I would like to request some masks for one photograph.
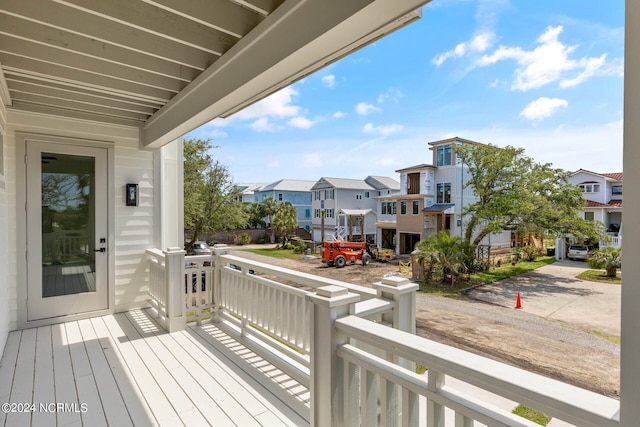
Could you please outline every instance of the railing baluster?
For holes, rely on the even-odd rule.
[[[361,395],[360,399],[361,403],[361,425],[366,426],[378,425],[378,384],[377,377],[374,373],[367,370],[361,370],[361,383],[360,387]]]
[[[402,392],[402,427],[417,427],[419,424],[419,396],[418,394],[407,389],[403,387]],[[463,426],[466,427],[473,427],[471,426]]]
[[[427,401],[427,427],[444,427],[444,423],[445,419],[444,414],[444,407],[440,404],[430,399]],[[445,375],[433,369],[428,369],[428,387],[429,391],[436,392],[445,384]]]
[[[455,416],[455,427],[473,427],[475,422],[471,419],[456,411]]]

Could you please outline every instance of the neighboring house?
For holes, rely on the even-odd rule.
[[[601,242],[601,245],[609,244],[615,246],[621,246],[623,183],[623,172],[609,173],[599,173],[581,169],[572,174],[569,179],[569,182],[583,189],[583,196],[587,202],[583,210],[583,215],[586,220],[598,220],[604,223],[608,234],[613,238],[610,242]]]
[[[412,252],[419,241],[438,231],[446,230],[452,235],[464,236],[465,222],[461,214],[462,208],[477,199],[471,187],[463,189],[464,183],[469,179],[468,170],[459,160],[452,149],[457,144],[470,144],[475,145],[480,143],[457,137],[428,143],[433,153],[432,164],[421,164],[397,170],[400,175],[401,192],[391,197],[379,199],[379,212],[386,212],[386,222],[382,221],[378,223],[378,235],[383,247],[394,248],[398,254],[408,254]],[[510,246],[511,238],[510,231],[488,236],[481,242],[494,248]],[[395,231],[391,228],[390,209],[395,215]]]
[[[255,203],[259,202],[258,197],[255,193],[261,188],[267,185],[267,183],[237,183],[236,187],[240,193],[237,200],[238,201],[248,204]]]
[[[286,201],[291,202],[297,210],[298,226],[310,232],[312,224],[312,194],[311,189],[316,181],[306,180],[282,179],[273,183],[260,187],[254,191],[256,202],[260,203],[268,197],[272,197],[279,203]]]
[[[325,215],[324,222],[325,234],[337,233],[342,237],[356,239],[360,238],[364,231],[365,239],[373,243],[376,239],[376,221],[375,217],[377,205],[377,197],[385,196],[398,191],[399,183],[391,178],[376,176],[368,176],[365,180],[322,177],[311,188],[313,196],[312,206],[313,212],[312,228],[314,241],[321,241],[323,237],[321,227],[323,210]],[[359,227],[363,227],[360,222],[364,222],[364,230]],[[348,234],[351,229],[352,235]]]

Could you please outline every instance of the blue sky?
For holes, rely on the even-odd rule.
[[[535,160],[569,170],[586,169],[604,173],[622,171],[624,1],[566,0],[435,0],[424,7],[422,19],[374,43],[226,119],[215,120],[187,134],[186,138],[210,138],[217,146],[212,155],[229,167],[235,182],[271,182],[284,178],[317,180],[322,176],[364,179],[367,175],[399,176],[394,170],[432,160],[427,142],[455,136],[500,146],[511,145],[524,148]]]

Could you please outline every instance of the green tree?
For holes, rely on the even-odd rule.
[[[248,224],[250,228],[254,228],[263,227],[266,225],[265,221],[263,219],[266,215],[263,208],[262,204],[257,203],[253,203],[246,206],[247,213],[248,217]]]
[[[606,247],[600,248],[591,254],[588,260],[589,264],[594,268],[605,269],[606,271],[607,277],[611,277],[615,278],[617,274],[617,270],[621,265],[622,260],[621,249],[608,246]]]
[[[468,171],[464,186],[472,188],[478,199],[464,207],[465,223],[466,227],[464,241],[476,247],[487,234],[506,230],[517,231],[523,235],[530,233],[541,236],[547,233],[562,235],[570,233],[580,238],[591,238],[596,240],[602,237],[599,225],[593,221],[585,221],[579,214],[585,204],[580,188],[568,182],[569,172],[555,168],[548,164],[540,164],[524,154],[524,149],[509,146],[502,148],[484,145],[459,145],[454,148],[459,158]]]
[[[270,196],[262,200],[262,202],[260,203],[263,214],[263,217],[268,217],[268,227],[272,230],[270,235],[271,239],[271,243],[274,243],[275,237],[273,227],[273,218],[278,208],[278,203],[274,197]]]
[[[297,228],[297,212],[295,206],[289,201],[285,201],[285,202],[278,204],[273,215],[273,220],[271,224],[272,230],[283,238],[283,245],[287,243],[287,235]]]
[[[430,279],[434,271],[440,272],[443,283],[447,280],[448,275],[456,276],[467,271],[463,246],[459,236],[452,236],[446,231],[441,231],[431,235],[417,244],[416,249],[418,250],[417,259],[426,266],[425,273],[425,279]]]
[[[184,222],[185,232],[189,234],[188,248],[205,233],[209,233],[221,230],[231,230],[246,227],[248,216],[242,203],[237,201],[238,191],[226,166],[217,161],[213,161],[209,151],[214,148],[209,140],[191,139],[184,141]]]

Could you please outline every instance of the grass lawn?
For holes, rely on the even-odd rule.
[[[259,248],[257,249],[243,249],[241,250],[261,255],[267,256],[281,259],[298,259],[304,254],[295,253],[291,250],[278,249],[272,248]]]
[[[503,264],[501,267],[489,270],[490,271],[476,273],[471,275],[471,284],[489,284],[514,276],[522,274],[553,263],[556,261],[555,257],[547,256],[541,256],[536,261],[526,262],[520,262],[514,265],[508,264]]]
[[[580,274],[575,277],[583,280],[599,282],[615,284],[621,284],[621,273],[619,269],[618,269],[616,278],[610,278],[606,276],[605,270],[587,270]]]
[[[507,264],[489,271],[474,273],[467,279],[460,278],[455,281],[453,285],[440,282],[434,282],[420,285],[420,291],[435,295],[453,297],[460,296],[460,291],[466,289],[471,286],[482,284],[489,284],[504,279],[531,271],[546,265],[551,264],[556,261],[554,257],[548,256],[541,256],[536,261],[528,262],[520,262],[515,265]]]
[[[520,405],[513,410],[513,414],[520,416],[536,423],[545,427],[551,420],[553,418],[543,413],[527,407],[523,405]]]

